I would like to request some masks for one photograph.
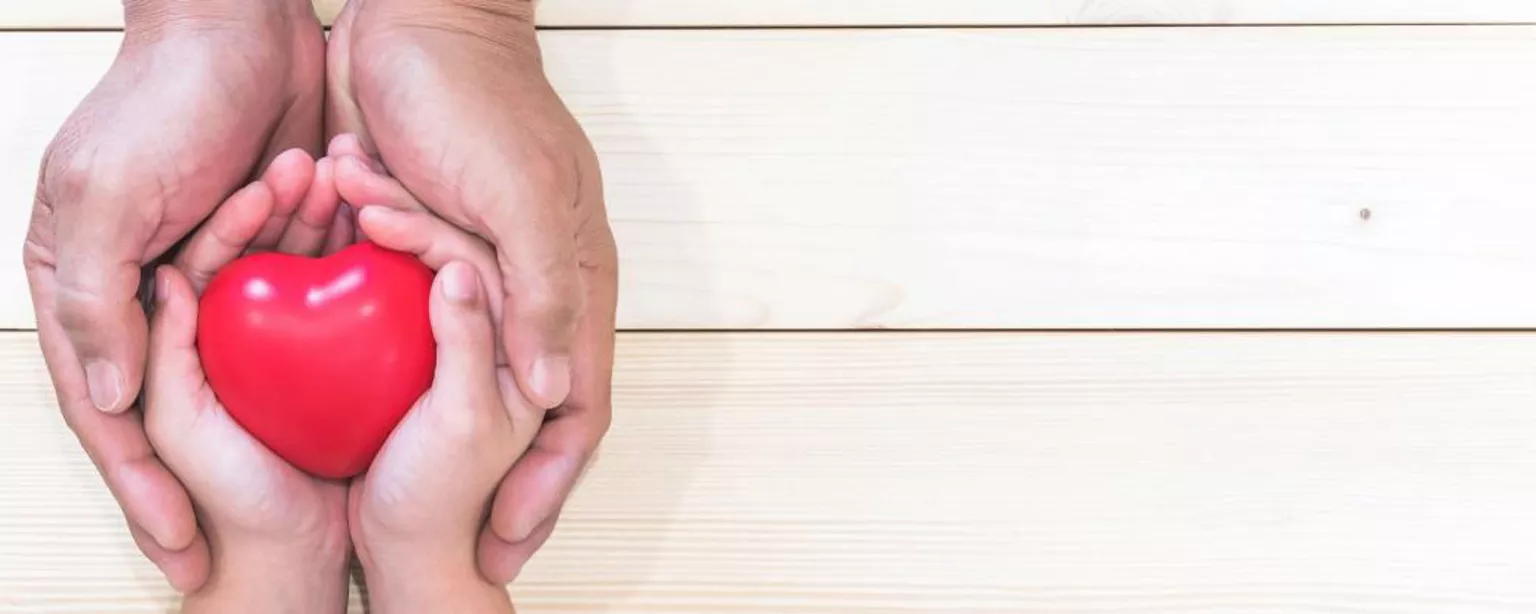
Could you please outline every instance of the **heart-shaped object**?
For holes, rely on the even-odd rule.
[[[433,272],[413,256],[363,241],[321,259],[266,252],[243,257],[217,272],[199,301],[197,346],[210,387],[235,421],[280,457],[311,474],[339,480],[365,471],[394,427],[431,384],[437,352],[428,317]]]

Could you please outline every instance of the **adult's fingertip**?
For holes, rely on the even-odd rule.
[[[520,573],[526,563],[515,544],[510,543],[489,528],[481,532],[476,550],[480,575],[486,582],[497,585],[504,585],[513,581]]]
[[[209,577],[210,553],[204,536],[200,532],[188,548],[170,554],[168,559],[161,565],[161,569],[174,589],[183,594],[195,592],[203,587]]]
[[[552,535],[559,517],[552,514],[533,529],[526,538],[515,542],[506,540],[489,529],[482,531],[477,550],[478,565],[483,578],[489,582],[497,584],[506,584],[516,579],[529,561],[542,547]]]
[[[508,521],[492,525],[496,530],[497,536],[511,543],[519,543],[528,539],[531,535],[549,516],[541,515],[531,512],[525,512],[511,517]]]
[[[157,544],[144,529],[130,522],[129,527],[132,538],[141,551],[161,572],[176,591],[184,595],[199,590],[206,584],[210,569],[210,554],[205,536],[199,533],[188,547],[179,551],[170,551]]]
[[[569,356],[546,354],[535,359],[530,369],[530,385],[537,404],[544,409],[553,409],[565,401],[571,390],[571,362]]]
[[[541,527],[557,515],[574,488],[582,468],[574,457],[533,448],[522,457],[512,469],[496,493],[489,525],[498,537],[512,543],[523,542],[536,535]]]
[[[108,413],[120,413],[126,408],[122,402],[124,385],[123,371],[113,363],[105,360],[93,360],[84,366],[89,397],[95,409]]]
[[[194,546],[199,532],[191,504],[186,492],[170,473],[156,461],[141,461],[119,466],[109,477],[120,497],[129,518],[141,528],[158,548],[167,553],[179,552]]]

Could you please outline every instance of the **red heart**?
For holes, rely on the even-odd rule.
[[[347,478],[365,470],[393,428],[430,385],[436,358],[428,308],[433,272],[414,257],[364,241],[320,259],[266,252],[244,257],[223,268],[210,282],[199,302],[197,346],[210,387],[234,420],[278,455],[302,470],[327,478]]]

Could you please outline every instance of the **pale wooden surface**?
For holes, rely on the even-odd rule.
[[[562,27],[954,25],[1228,24],[1489,23],[1536,22],[1536,3],[1523,0],[680,0],[541,0],[538,18],[540,25]],[[15,28],[121,28],[121,0],[12,0],[0,8],[0,26]],[[316,11],[327,24],[344,4],[344,0],[315,0]]]
[[[557,536],[513,589],[525,613],[690,613],[871,614],[1311,612],[1506,614],[1536,610],[1536,445],[1536,334],[865,334],[632,334],[621,337],[616,380],[616,421],[599,463],[578,493]],[[31,333],[0,334],[0,584],[0,612],[164,612],[173,597],[136,553],[105,490],[56,413]]]
[[[1343,28],[841,31],[562,31],[543,35],[553,77],[602,153],[624,265],[619,326],[629,329],[677,328],[1528,327],[1536,323],[1536,240],[1536,26]],[[0,244],[20,245],[41,151],[57,126],[112,58],[118,35],[110,33],[0,34],[0,81],[26,85],[26,95],[0,97],[0,202]],[[0,260],[0,327],[23,328],[33,324],[17,258]]]
[[[599,146],[624,259],[622,328],[684,328],[1531,327],[1536,321],[1536,27],[1435,27],[546,32],[552,76]],[[513,588],[523,614],[1308,614],[1510,614],[1536,611],[1536,333],[696,333],[626,333],[620,337],[614,426],[598,464],[567,510],[561,531]],[[113,502],[57,413],[32,333],[0,334],[0,614],[169,612],[176,599],[132,545]],[[545,0],[539,20],[547,26],[920,25],[1536,22],[1536,4],[1523,0],[781,0]],[[0,98],[0,241],[19,249],[40,152],[60,121],[111,60],[116,33],[0,33],[0,79],[18,90]],[[117,0],[0,1],[0,28],[114,28]],[[0,261],[0,329],[33,325],[16,251]]]

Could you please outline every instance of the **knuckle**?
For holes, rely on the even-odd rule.
[[[546,202],[553,202],[565,204],[575,204],[578,172],[575,158],[561,153],[556,153],[556,148],[541,147],[527,154],[519,171],[530,192],[538,195]]]
[[[517,301],[515,309],[523,318],[535,321],[537,325],[556,331],[568,332],[573,331],[582,308],[583,298],[575,289],[574,284],[566,281],[549,282],[542,292],[535,292]]]
[[[77,330],[92,327],[101,317],[104,298],[100,291],[90,287],[61,281],[55,296],[55,310],[60,323],[66,330]]]
[[[104,327],[117,320],[118,311],[123,302],[132,300],[139,281],[135,270],[132,278],[117,279],[130,274],[128,269],[104,271],[95,270],[83,271],[76,269],[61,270],[56,281],[53,299],[53,307],[56,318],[65,331],[72,334],[88,331],[94,334],[107,333]],[[124,296],[111,296],[113,288],[126,288]]]
[[[45,153],[44,160],[38,181],[38,191],[40,195],[45,195],[48,202],[66,205],[70,203],[79,202],[91,183],[93,175],[90,170],[91,164],[72,140],[56,140]]]
[[[619,265],[618,247],[614,234],[605,219],[585,224],[579,234],[577,253],[578,266],[584,271],[599,273],[607,277],[617,277]]]

